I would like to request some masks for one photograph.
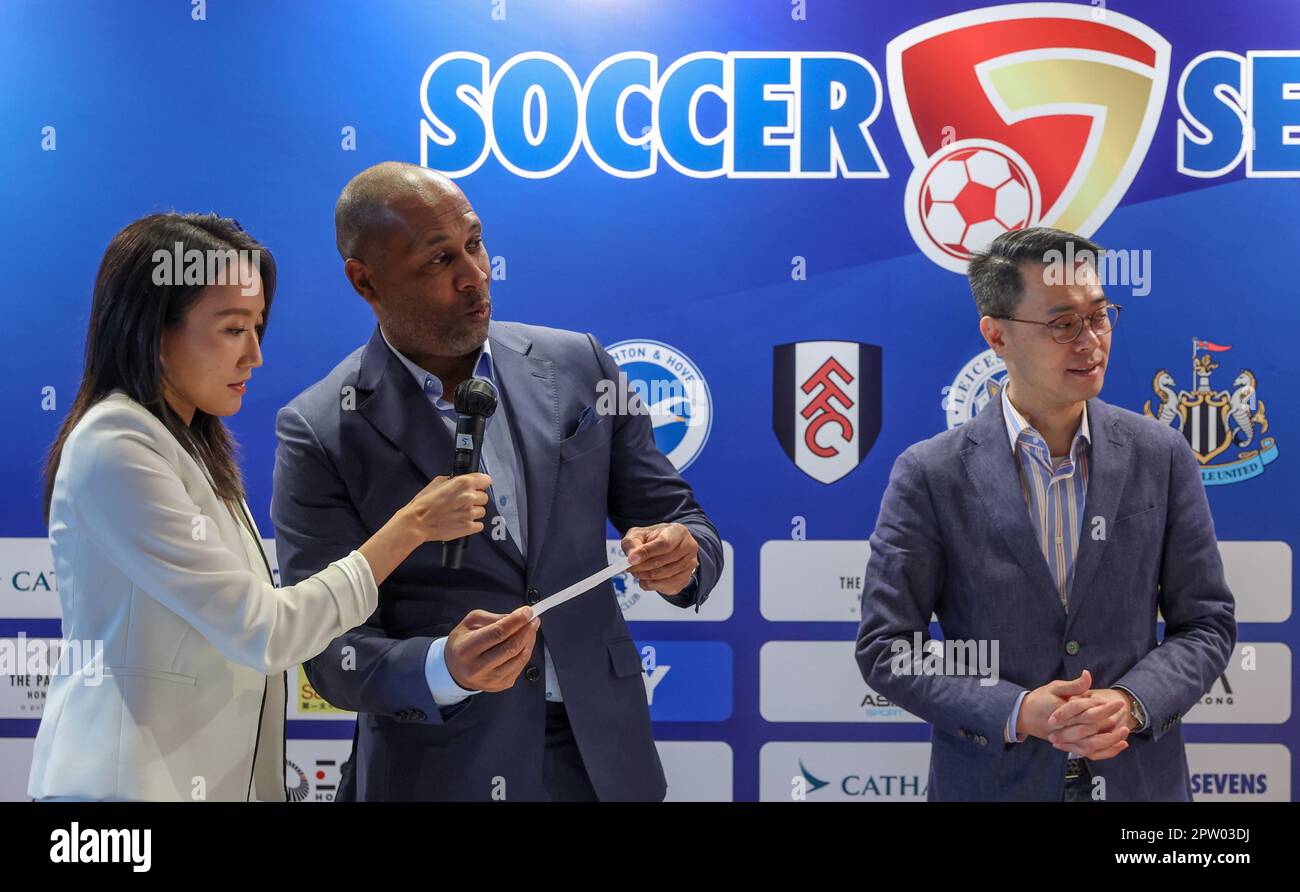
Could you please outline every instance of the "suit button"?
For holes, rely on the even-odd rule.
[[[526,679],[530,682],[535,682],[540,678],[541,673],[538,667],[534,665],[530,665],[526,669],[524,674]]]
[[[977,742],[982,746],[987,746],[987,738],[981,734],[977,739]]]
[[[1068,655],[1072,656],[1077,655],[1080,649],[1079,643],[1075,640],[1071,640],[1066,643],[1065,650]]]
[[[527,594],[527,603],[530,605],[535,605],[540,599],[538,591],[535,589],[530,589]]]

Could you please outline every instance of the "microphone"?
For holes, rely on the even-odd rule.
[[[454,395],[454,405],[458,414],[451,474],[452,477],[476,471],[479,467],[486,421],[496,411],[497,401],[495,389],[487,379],[472,377],[462,382],[457,388]],[[460,570],[467,536],[444,542],[442,567]]]

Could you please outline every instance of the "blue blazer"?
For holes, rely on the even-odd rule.
[[[1094,778],[1104,777],[1106,800],[1191,800],[1191,791],[1180,719],[1224,670],[1235,643],[1234,601],[1224,579],[1208,503],[1195,458],[1181,434],[1155,421],[1094,399],[1087,402],[1092,439],[1087,497],[1068,611],[1061,604],[1029,519],[998,399],[970,422],[906,449],[894,465],[870,545],[856,653],[861,672],[870,686],[932,725],[929,800],[1060,800],[1068,754],[1035,737],[1007,745],[1003,732],[1019,692],[1090,670],[1095,688],[1121,684],[1137,695],[1148,710],[1148,729],[1129,736],[1129,748],[1114,758],[1088,764]],[[946,638],[999,641],[1000,681],[981,687],[976,677],[893,674],[891,641],[927,631],[933,611]],[[1157,646],[1157,607],[1165,623],[1164,641]]]
[[[529,667],[506,692],[476,694],[441,714],[424,675],[427,649],[476,608],[505,614],[606,566],[606,519],[620,531],[665,521],[685,524],[700,544],[698,585],[669,600],[684,608],[702,603],[719,577],[723,562],[721,540],[685,482],[655,444],[648,415],[601,416],[577,433],[578,419],[598,399],[597,382],[619,380],[617,365],[590,335],[514,323],[492,322],[489,329],[494,366],[525,472],[528,555],[484,533],[470,538],[460,571],[441,568],[441,544],[423,544],[380,586],[378,610],[365,623],[338,638],[305,668],[312,684],[332,705],[359,713],[352,756],[343,772],[338,798],[364,800],[487,800],[504,779],[508,800],[543,800],[544,642],[549,648],[575,736],[596,794],[603,800],[660,800],[666,782],[653,740],[641,662],[610,583],[544,615]],[[272,512],[282,578],[303,579],[359,546],[432,479],[451,468],[452,436],[376,328],[369,342],[279,412]],[[484,530],[492,530],[495,511],[490,504]]]

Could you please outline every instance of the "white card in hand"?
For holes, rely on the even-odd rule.
[[[542,600],[533,606],[531,615],[535,618],[546,611],[590,590],[604,581],[626,571],[630,565],[625,556],[614,564],[579,581],[557,593]]]

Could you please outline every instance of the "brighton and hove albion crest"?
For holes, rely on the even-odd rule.
[[[704,447],[712,427],[711,396],[707,383],[694,362],[679,350],[665,343],[651,340],[626,340],[609,345],[606,349],[626,376],[628,386],[636,392],[650,416],[656,444],[679,472],[686,469],[698,456]]]
[[[1274,437],[1263,436],[1270,429],[1265,404],[1259,397],[1256,375],[1248,369],[1241,370],[1227,390],[1216,390],[1211,383],[1212,374],[1221,366],[1213,357],[1231,349],[1231,345],[1222,345],[1193,338],[1192,343],[1192,372],[1195,390],[1179,390],[1172,372],[1162,368],[1153,376],[1152,387],[1157,399],[1145,402],[1144,413],[1179,430],[1187,440],[1201,467],[1202,479],[1206,485],[1234,483],[1257,476],[1278,456]]]
[[[948,270],[964,273],[970,257],[1004,231],[1044,224],[1090,237],[1115,208],[1135,176],[1151,143],[1167,87],[1170,46],[1158,33],[1133,18],[1087,4],[1046,2],[1004,5],[958,13],[915,27],[889,42],[886,52],[890,97],[901,136],[914,167],[905,192],[905,215],[913,238],[926,256]]]
[[[881,428],[881,347],[849,341],[809,341],[779,345],[774,348],[773,392],[773,429],[785,452],[798,468],[820,483],[832,484],[856,468],[874,444]]]

